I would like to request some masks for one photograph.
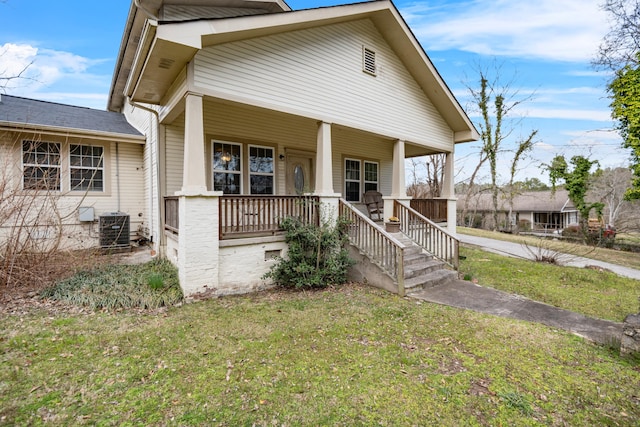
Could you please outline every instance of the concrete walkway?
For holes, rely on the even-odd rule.
[[[456,280],[452,282],[430,288],[411,294],[412,297],[431,302],[499,316],[540,323],[552,327],[568,331],[596,343],[609,345],[620,340],[622,332],[622,323],[592,318],[576,313],[531,300],[524,297],[477,285],[467,281]],[[503,255],[528,259],[533,259],[533,254],[520,244],[459,234],[460,243],[478,247],[484,250]],[[566,254],[558,254],[561,264],[578,267],[597,266],[611,271],[622,276],[640,280],[640,271],[612,264]]]
[[[622,323],[592,318],[576,313],[531,300],[521,296],[477,285],[468,281],[456,280],[448,283],[419,291],[410,295],[411,297],[430,302],[509,318],[535,322],[570,332],[594,342],[607,345],[619,340],[622,333]]]

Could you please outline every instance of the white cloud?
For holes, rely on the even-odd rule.
[[[580,87],[552,88],[543,88],[536,90],[531,90],[529,91],[525,89],[524,93],[529,93],[533,96],[540,95],[578,95],[576,94],[584,95],[588,95],[603,96],[603,90],[599,87],[584,86]]]
[[[539,141],[541,142],[534,143],[535,149],[539,149],[545,151],[555,151],[556,149],[553,145]]]
[[[615,75],[615,71],[605,70],[593,70],[589,71],[585,70],[576,70],[565,73],[570,76],[581,77],[600,77],[604,79],[608,79]]]
[[[601,41],[608,28],[606,13],[600,9],[598,0],[466,0],[455,5],[429,6],[421,2],[410,3],[400,9],[417,36],[428,51],[455,49],[486,55],[505,56],[513,56],[561,61],[588,61],[594,56]]]
[[[622,139],[617,131],[613,129],[597,129],[595,130],[573,131],[562,132],[563,134],[571,138],[569,144],[572,145],[613,145],[618,146],[622,143]]]
[[[15,76],[19,75],[23,78],[11,80],[5,87],[5,92],[9,94],[65,103],[103,108],[106,102],[104,87],[110,80],[108,76],[95,75],[90,72],[91,67],[105,61],[90,59],[68,52],[39,48],[29,44],[6,43],[0,47],[0,76]],[[57,87],[57,92],[46,92],[49,87]],[[90,93],[92,87],[101,89],[98,93]],[[81,88],[82,93],[73,93],[75,87]]]
[[[607,110],[595,110],[573,109],[562,109],[540,108],[523,108],[519,113],[525,117],[532,118],[555,119],[578,120],[584,120],[606,122],[611,122],[611,112]]]
[[[34,59],[37,53],[37,48],[29,45],[19,45],[10,43],[6,43],[0,47],[0,75],[4,77],[16,76],[22,74],[24,71]]]
[[[23,76],[33,80],[38,86],[47,86],[57,82],[64,77],[84,74],[91,65],[96,62],[72,53],[47,49],[41,49],[28,44],[21,44],[5,43],[0,49],[0,70],[4,76],[15,76],[23,72]]]

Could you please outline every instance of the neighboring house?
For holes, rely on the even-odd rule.
[[[361,214],[362,193],[371,189],[383,193],[385,216],[400,215],[405,232],[453,266],[457,263],[453,174],[455,144],[477,139],[479,135],[392,3],[386,0],[291,12],[284,1],[202,0],[139,0],[131,3],[109,95],[108,110],[120,113],[145,135],[142,177],[129,183],[144,189],[142,217],[154,247],[178,266],[184,295],[209,294],[215,295],[248,292],[263,285],[262,277],[278,255],[286,255],[286,246],[278,224],[282,216],[293,215],[315,222],[342,214],[353,219],[352,238],[359,254],[365,254],[354,274],[373,283],[391,278],[391,284],[377,284],[403,294],[403,262],[406,246]],[[445,152],[446,162],[443,197],[448,208],[448,232],[425,221],[409,207],[405,187],[405,158]],[[366,263],[383,268],[383,274],[370,273]],[[139,213],[134,209],[120,207],[133,217]]]
[[[571,224],[578,223],[578,212],[568,197],[568,190],[556,190],[555,192],[547,191],[524,192],[513,197],[512,210],[508,200],[503,195],[499,196],[499,229],[506,229],[510,225],[521,230],[544,231],[560,230]],[[458,224],[463,224],[481,228],[493,228],[493,208],[492,195],[488,193],[482,193],[470,196],[468,202],[466,196],[460,196],[457,203],[458,219]],[[511,218],[508,217],[511,210]]]

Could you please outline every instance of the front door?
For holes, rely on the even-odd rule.
[[[304,193],[311,193],[315,190],[314,175],[314,163],[315,153],[299,151],[288,151],[286,153],[286,190],[288,195],[300,195]]]

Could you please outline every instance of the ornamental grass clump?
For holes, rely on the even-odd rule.
[[[109,265],[98,267],[92,270],[82,271],[68,279],[58,282],[53,286],[44,290],[40,296],[44,297],[94,309],[119,309],[134,308],[151,309],[178,304],[183,300],[183,295],[180,287],[176,268],[167,260],[158,259],[144,264],[136,265]]]
[[[264,275],[262,279],[271,279],[277,285],[282,287],[303,289],[308,288],[323,288],[329,285],[339,285],[347,282],[347,268],[355,263],[349,258],[346,248],[347,237],[345,230],[347,223],[342,219],[338,219],[335,225],[325,223],[319,226],[303,223],[298,219],[290,217],[284,219],[281,226],[286,231],[285,238],[288,245],[288,250],[286,258],[278,258],[276,264]]]

